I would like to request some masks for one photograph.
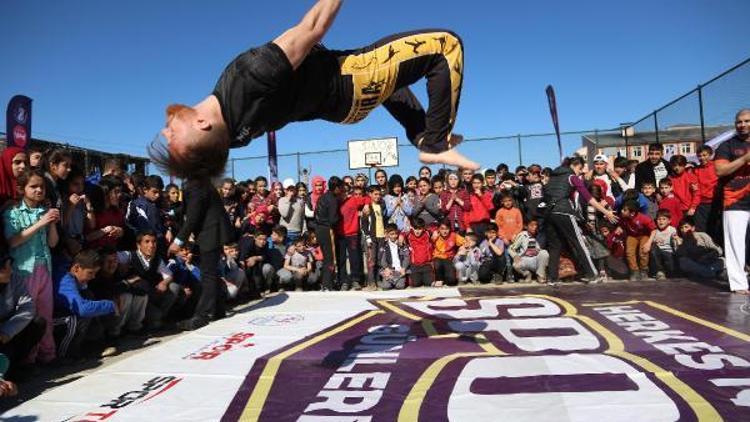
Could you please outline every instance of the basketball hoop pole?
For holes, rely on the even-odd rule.
[[[376,165],[378,164],[370,164],[368,168],[368,181],[371,186],[372,184],[372,169],[378,166]]]

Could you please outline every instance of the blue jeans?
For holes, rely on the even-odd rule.
[[[701,264],[689,258],[683,257],[679,257],[679,265],[681,272],[689,278],[694,278],[707,280],[715,278],[723,269],[723,263],[721,260],[717,259],[711,262]]]

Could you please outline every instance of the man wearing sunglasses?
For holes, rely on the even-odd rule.
[[[174,104],[167,107],[167,123],[161,134],[166,140],[166,146],[154,141],[149,151],[153,161],[171,174],[181,178],[190,175],[212,177],[223,172],[229,149],[246,146],[251,140],[271,131],[280,129],[290,122],[321,119],[350,125],[360,121],[381,103],[405,129],[408,139],[420,150],[419,159],[426,163],[442,163],[476,170],[479,166],[453,149],[463,138],[452,133],[458,108],[463,78],[463,48],[460,38],[450,31],[440,30],[417,31],[389,36],[367,47],[354,50],[328,50],[319,43],[333,23],[343,0],[319,0],[297,24],[269,43],[242,53],[225,68],[212,94],[194,106]],[[426,112],[408,86],[426,77],[429,105]]]

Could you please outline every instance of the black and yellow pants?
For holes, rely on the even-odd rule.
[[[352,104],[342,123],[356,123],[364,118],[381,103],[405,129],[408,138],[420,151],[436,153],[451,149],[448,140],[454,125],[459,102],[463,77],[463,47],[460,38],[452,32],[443,30],[424,30],[390,36],[362,49],[340,52],[339,59],[341,75],[345,80],[344,89],[345,105]],[[424,77],[427,79],[429,105],[426,113],[409,86]]]

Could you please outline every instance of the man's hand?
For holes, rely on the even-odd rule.
[[[163,280],[156,285],[156,290],[161,293],[163,293],[167,291],[169,283]]]
[[[74,206],[78,204],[81,201],[85,199],[85,195],[71,194],[69,197],[69,202]]]
[[[617,224],[619,220],[619,219],[616,214],[612,211],[607,211],[609,212],[605,213],[605,216],[609,222],[613,224]]]
[[[17,395],[18,392],[16,384],[11,381],[4,380],[0,380],[0,397],[8,397]]]
[[[4,334],[0,334],[0,344],[5,344],[9,342],[11,338],[8,335]]]
[[[171,255],[177,255],[181,247],[176,244],[178,243],[172,242],[169,247],[168,252]]]

